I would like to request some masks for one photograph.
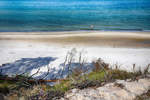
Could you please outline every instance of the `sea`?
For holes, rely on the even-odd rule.
[[[0,32],[37,32],[46,31],[44,32],[51,31],[84,31],[88,30],[109,31],[150,31],[150,0],[0,0]]]

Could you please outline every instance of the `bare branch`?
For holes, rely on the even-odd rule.
[[[41,77],[42,80],[46,78],[48,75],[50,70],[48,66],[47,67],[48,70],[46,75],[42,78]]]
[[[35,73],[30,76],[29,77],[28,79],[32,78],[34,76],[39,73],[40,69],[41,68],[39,68],[36,73]]]

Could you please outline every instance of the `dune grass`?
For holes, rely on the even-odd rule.
[[[21,98],[23,98],[26,100],[33,100],[42,99],[40,100],[49,99],[55,99],[63,97],[66,92],[74,88],[85,89],[83,88],[94,87],[99,87],[109,82],[113,82],[116,80],[125,80],[130,79],[131,81],[134,80],[138,80],[138,79],[147,77],[147,75],[150,75],[149,71],[150,65],[149,65],[145,68],[143,72],[141,70],[137,71],[134,71],[135,65],[133,65],[133,72],[129,72],[122,70],[118,69],[118,68],[117,64],[116,67],[113,69],[111,68],[109,64],[105,63],[103,60],[99,59],[93,62],[93,69],[89,72],[82,71],[81,68],[75,69],[70,69],[72,73],[67,76],[65,80],[59,80],[52,86],[51,86],[44,82],[45,83],[40,83],[32,84],[27,80],[33,78],[29,76],[17,75],[17,81],[1,80],[0,81],[0,93],[5,95],[6,100],[7,99],[11,98],[11,100],[17,100]],[[81,67],[85,64],[80,60],[79,59],[80,67]],[[69,63],[72,63],[71,59],[70,61],[69,59]],[[0,75],[0,77],[5,77],[1,75]],[[70,58],[73,59],[72,55]],[[7,80],[7,75],[6,78]]]
[[[31,87],[27,88],[22,86],[17,90],[13,90],[13,93],[11,87],[19,85],[13,82],[5,81],[0,81],[0,92],[6,95],[8,99],[9,98],[12,97],[14,98],[14,95],[11,95],[13,94],[16,94],[14,100],[22,97],[25,98],[31,99],[40,98],[53,98],[57,97],[59,98],[64,96],[64,93],[71,89],[76,88],[82,89],[90,87],[97,87],[102,86],[107,83],[110,82],[114,81],[118,79],[123,80],[130,79],[131,81],[134,80],[138,80],[137,77],[145,77],[146,74],[149,74],[149,72],[145,73],[141,73],[140,71],[136,72],[129,72],[117,69],[98,69],[100,70],[90,72],[90,73],[84,75],[81,73],[77,75],[74,74],[76,73],[71,73],[73,74],[69,76],[71,77],[66,78],[65,80],[56,82],[57,83],[53,86],[50,86],[46,84],[42,84],[34,85]],[[11,94],[9,93],[12,92]]]

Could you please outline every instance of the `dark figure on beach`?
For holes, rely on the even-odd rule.
[[[95,29],[94,28],[94,25],[90,25],[91,30]]]

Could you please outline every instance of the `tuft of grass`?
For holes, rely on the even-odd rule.
[[[147,76],[145,75],[149,74],[150,68],[150,64],[148,64],[144,70],[144,75]]]
[[[109,71],[109,75],[111,79],[116,79],[125,80],[133,77],[134,74],[130,72],[125,71],[117,69],[114,69]]]
[[[56,84],[50,88],[51,90],[56,91],[65,92],[69,90],[70,88],[71,90],[71,81],[67,80],[65,80],[61,82],[57,84]]]
[[[15,83],[10,81],[4,80],[0,80],[0,93],[5,94],[3,95],[7,95],[9,93],[11,93],[9,92],[13,89],[11,88],[16,86],[16,84]]]
[[[105,72],[103,71],[99,71],[95,72],[92,72],[86,75],[87,79],[88,80],[93,81],[97,81],[97,80],[101,81],[104,80]]]

